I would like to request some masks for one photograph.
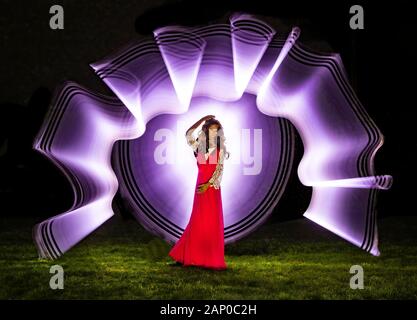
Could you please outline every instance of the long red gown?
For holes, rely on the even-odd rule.
[[[193,265],[212,269],[223,270],[227,268],[224,257],[224,225],[222,203],[221,192],[221,188],[217,189],[212,186],[202,193],[197,193],[197,186],[208,181],[212,176],[219,158],[219,148],[216,148],[216,152],[211,152],[206,161],[203,153],[198,153],[196,158],[198,169],[198,174],[194,197],[192,212],[187,226],[180,238],[169,253],[169,256],[184,266],[189,266]],[[216,156],[216,160],[211,158]]]

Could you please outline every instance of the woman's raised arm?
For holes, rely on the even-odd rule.
[[[195,123],[188,129],[187,128],[186,135],[190,134],[189,133],[189,132],[193,132],[197,127],[199,127],[200,124],[205,121],[215,117],[214,115],[208,115],[203,117]]]
[[[185,136],[186,136],[187,144],[191,146],[194,152],[195,151],[196,151],[198,147],[198,143],[194,137],[193,134],[194,130],[199,127],[202,122],[215,117],[214,115],[207,115],[199,120],[195,123],[188,129],[187,130]]]

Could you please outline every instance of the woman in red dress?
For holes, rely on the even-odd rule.
[[[198,173],[192,212],[188,224],[181,237],[169,253],[169,256],[184,266],[198,266],[211,269],[222,270],[227,268],[224,257],[224,227],[222,203],[220,183],[223,171],[223,160],[229,158],[229,152],[227,152],[224,143],[225,140],[222,127],[219,121],[215,119],[213,115],[208,115],[199,120],[187,130],[186,135],[187,142],[192,148],[197,161]],[[193,132],[204,120],[205,122],[196,140],[193,136]]]

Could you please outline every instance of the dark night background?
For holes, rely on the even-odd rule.
[[[0,6],[0,212],[1,216],[32,216],[47,218],[67,210],[72,205],[72,190],[64,175],[46,158],[32,149],[32,142],[41,125],[54,89],[61,81],[72,80],[86,87],[104,94],[113,95],[109,88],[94,73],[88,64],[112,53],[139,35],[150,35],[155,28],[169,24],[200,25],[225,21],[232,12],[241,11],[258,15],[276,29],[279,34],[287,34],[293,25],[302,28],[299,41],[319,51],[340,52],[351,84],[368,113],[385,136],[385,143],[375,156],[376,174],[391,174],[394,179],[392,189],[379,192],[377,208],[379,217],[416,214],[412,206],[414,187],[417,143],[415,139],[416,119],[413,115],[415,102],[412,98],[415,83],[413,70],[415,53],[410,44],[416,31],[413,1],[396,1],[388,6],[376,1],[312,1],[305,4],[295,1],[166,1],[162,0],[144,1],[61,1],[19,1],[2,0]],[[295,162],[289,184],[270,221],[276,221],[301,217],[310,202],[311,189],[302,185],[298,180],[296,169],[303,153],[303,148],[298,137]],[[49,8],[56,3],[64,7],[65,30],[51,30],[49,26]],[[352,30],[349,26],[349,8],[356,3],[364,7],[365,30]],[[116,196],[114,203],[119,206]]]

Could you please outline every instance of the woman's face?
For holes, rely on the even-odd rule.
[[[216,138],[217,137],[217,133],[219,126],[216,124],[211,125],[208,129],[209,135],[209,139],[211,140]]]

